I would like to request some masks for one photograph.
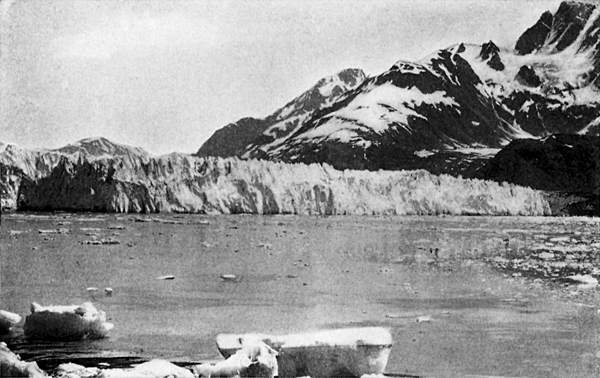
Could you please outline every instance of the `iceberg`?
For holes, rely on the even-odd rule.
[[[383,374],[392,348],[392,337],[388,329],[377,327],[365,327],[328,330],[284,335],[246,334],[239,335],[233,334],[221,334],[217,336],[217,345],[222,355],[227,358],[234,355],[246,345],[258,342],[263,342],[275,350],[277,354],[278,375],[285,377],[307,376],[316,377],[360,377],[364,375]]]
[[[278,374],[277,352],[261,341],[257,340],[248,340],[240,342],[241,348],[229,356],[226,360],[211,364],[202,364],[194,366],[193,370],[196,375],[200,377],[241,377],[272,378]]]
[[[17,314],[4,310],[0,310],[0,334],[4,334],[9,332],[12,327],[13,327],[21,321],[21,316]]]
[[[26,317],[24,328],[24,333],[26,337],[36,339],[73,340],[87,338],[104,338],[113,327],[112,323],[106,322],[106,314],[102,311],[97,310],[91,302],[86,302],[81,305],[57,306],[42,306],[34,302],[31,306],[31,314]]]
[[[63,363],[58,366],[53,373],[53,378],[97,378],[101,371],[97,368],[88,368],[77,364],[71,363]]]
[[[14,378],[18,377],[37,378],[43,378],[47,376],[38,366],[35,362],[25,362],[20,359],[18,355],[14,354],[7,346],[4,342],[0,342],[0,377],[7,377]]]
[[[166,360],[155,359],[150,361],[140,364],[130,369],[101,369],[97,378],[195,378],[194,374],[190,371],[184,368],[182,368]]]

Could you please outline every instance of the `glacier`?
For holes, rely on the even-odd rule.
[[[423,170],[409,171],[378,171],[338,170],[326,164],[295,164],[258,160],[241,160],[236,158],[199,157],[177,153],[160,156],[152,156],[134,149],[108,154],[104,150],[91,153],[51,151],[25,152],[12,148],[10,156],[0,151],[0,159],[3,169],[12,169],[14,173],[2,186],[9,187],[2,192],[3,206],[19,210],[58,210],[133,213],[173,212],[216,214],[238,214],[366,215],[550,215],[552,211],[546,196],[542,192],[510,184],[433,174]]]

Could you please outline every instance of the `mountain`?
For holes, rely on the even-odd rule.
[[[479,45],[460,43],[438,51],[416,62],[399,61],[381,74],[367,78],[358,86],[350,87],[330,102],[301,118],[280,137],[265,130],[258,138],[235,145],[235,151],[225,148],[226,155],[290,162],[326,162],[337,168],[371,169],[426,169],[432,172],[471,175],[501,148],[517,138],[542,138],[555,133],[598,135],[600,129],[600,6],[591,3],[563,2],[555,13],[545,12],[535,24],[521,35],[513,48],[502,48],[490,41]],[[220,138],[223,145],[227,145],[225,138]],[[201,149],[207,154],[206,144]]]
[[[588,136],[559,134],[540,139],[523,139],[513,141],[501,151],[475,174],[480,178],[502,182],[509,182],[537,189],[562,193],[579,198],[578,200],[571,200],[572,204],[570,213],[583,214],[600,214],[600,136]]]
[[[347,91],[360,85],[365,78],[365,73],[361,69],[350,68],[341,71],[334,75],[326,77],[320,80],[312,87],[267,117],[260,119],[250,117],[241,119],[218,130],[205,142],[197,152],[196,156],[239,156],[260,153],[260,146],[275,142],[291,133],[316,111],[332,103]]]
[[[141,148],[117,143],[111,141],[103,137],[97,137],[93,138],[86,138],[60,148],[51,151],[71,156],[75,158],[83,157],[89,159],[95,159],[107,157],[120,157],[133,159],[140,158],[143,160],[148,160],[150,154]]]
[[[86,140],[55,150],[31,151],[21,150],[20,156],[33,160],[18,163],[45,162],[48,169],[33,176],[28,175],[14,165],[7,164],[15,155],[13,146],[0,151],[2,169],[12,169],[20,175],[18,185],[2,176],[2,185],[6,184],[12,191],[2,193],[3,206],[14,204],[18,210],[55,210],[121,212],[186,212],[219,214],[240,213],[263,214],[307,214],[322,215],[345,214],[424,214],[547,215],[553,212],[545,195],[537,190],[487,181],[457,178],[445,175],[437,176],[425,171],[339,171],[327,165],[315,164],[291,164],[233,158],[198,157],[177,153],[161,156],[150,156],[141,149],[116,144],[103,139]],[[113,155],[105,151],[121,151]],[[50,156],[59,158],[50,161]]]
[[[104,158],[117,157],[128,163],[138,165],[143,162],[147,162],[150,156],[147,152],[140,148],[115,143],[101,137],[99,138],[87,138],[60,148],[52,149],[28,150],[13,144],[0,143],[0,189],[1,207],[15,209],[19,190],[24,181],[34,181],[49,176],[60,163],[65,161],[74,162],[86,160],[91,161]]]

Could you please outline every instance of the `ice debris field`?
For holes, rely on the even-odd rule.
[[[168,378],[225,377],[292,377],[309,375],[313,377],[359,377],[367,375],[383,375],[392,346],[392,338],[388,329],[371,327],[373,328],[350,328],[280,336],[252,334],[240,335],[218,335],[217,345],[225,360],[203,363],[184,368],[162,359],[154,359],[129,368],[109,368],[87,367],[73,363],[62,363],[50,374],[57,378]],[[96,309],[92,303],[88,302],[81,305],[43,306],[33,302],[30,315],[26,317],[24,327],[25,338],[43,340],[68,340],[106,337],[114,325],[105,321],[105,313]],[[39,368],[36,362],[24,362],[2,342],[0,346],[0,377],[49,377],[47,373]],[[0,314],[6,332],[20,326],[21,316],[2,310]]]

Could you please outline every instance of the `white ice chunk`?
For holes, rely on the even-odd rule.
[[[580,289],[589,289],[594,288],[599,285],[598,284],[598,280],[590,275],[586,275],[576,274],[577,275],[573,275],[566,277],[567,280],[578,283],[580,285],[576,286]]]
[[[392,346],[392,338],[388,329],[377,327],[366,327],[328,330],[295,334],[283,335],[248,334],[242,335],[222,334],[217,336],[217,344],[222,354],[227,357],[239,350],[246,343],[262,341],[279,353],[277,359],[279,376],[297,376],[301,374],[317,377],[361,376],[365,374],[380,374],[384,372]]]
[[[44,307],[34,302],[31,306],[31,314],[26,317],[24,329],[25,336],[29,338],[44,339],[68,339],[101,338],[106,337],[108,332],[113,328],[113,324],[106,321],[106,314],[102,311],[97,310],[92,303],[86,302],[81,305],[57,306],[50,306]]]
[[[130,369],[103,369],[98,377],[99,378],[195,378],[194,374],[190,371],[184,368],[182,368],[166,360],[155,359],[136,366]]]
[[[0,377],[18,377],[37,378],[48,377],[38,366],[35,362],[25,362],[20,360],[19,356],[10,351],[4,342],[0,342]]]
[[[0,310],[0,334],[6,333],[13,327],[21,321],[21,316],[17,314],[8,311],[2,310]]]
[[[241,349],[236,352],[225,360],[214,364],[205,364],[197,365],[193,368],[196,375],[203,377],[251,377],[272,378],[278,375],[277,352],[261,341],[252,340],[242,343]]]
[[[99,368],[88,368],[77,364],[71,363],[63,363],[58,366],[54,372],[53,375],[54,378],[97,378],[100,373]]]

